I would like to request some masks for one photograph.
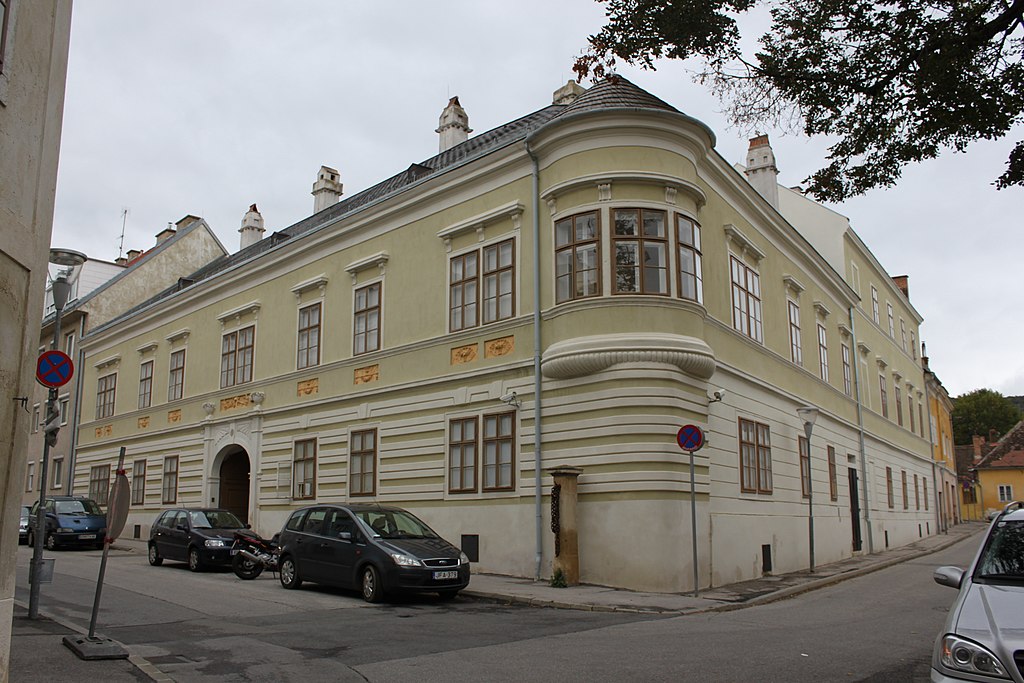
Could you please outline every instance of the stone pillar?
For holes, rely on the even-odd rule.
[[[553,563],[553,572],[561,571],[567,585],[574,586],[579,584],[580,574],[578,543],[577,501],[577,477],[583,472],[581,468],[563,465],[548,470],[554,481],[552,492],[552,530],[555,534],[555,555]]]

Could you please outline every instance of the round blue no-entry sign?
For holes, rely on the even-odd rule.
[[[74,371],[74,365],[72,360],[65,352],[58,350],[49,350],[40,355],[37,362],[36,378],[39,383],[50,388],[56,388],[64,385],[72,378]]]
[[[705,439],[704,432],[697,425],[686,425],[680,428],[677,433],[677,442],[681,449],[691,452],[701,449],[705,443]]]

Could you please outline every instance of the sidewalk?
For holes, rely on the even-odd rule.
[[[805,571],[763,578],[700,591],[698,598],[691,595],[637,592],[589,585],[553,589],[547,582],[490,574],[474,574],[469,588],[461,594],[466,597],[503,603],[566,609],[676,615],[729,610],[770,602],[853,578],[944,549],[987,528],[983,522],[965,522],[950,529],[948,533],[926,537],[914,543],[882,553],[855,557],[817,568],[813,574]],[[19,601],[16,605],[12,632],[10,679],[13,683],[62,681],[101,678],[107,683],[130,681],[171,681],[143,659],[133,656],[127,660],[82,661],[62,643],[64,635],[84,632],[75,625],[48,618],[27,620],[27,607]],[[112,551],[137,553],[145,557],[146,547],[144,540],[120,539],[111,547]]]

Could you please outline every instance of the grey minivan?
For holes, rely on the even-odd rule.
[[[970,567],[965,570],[950,566],[935,569],[934,579],[938,584],[959,589],[957,598],[950,610],[943,631],[936,640],[932,663],[931,680],[936,683],[959,681],[1012,681],[1024,683],[1024,502],[1008,504],[991,524],[981,548]]]
[[[461,550],[443,539],[418,518],[401,508],[371,504],[344,505],[322,504],[305,507],[292,513],[279,535],[280,556],[279,575],[282,586],[289,589],[297,588],[305,581],[358,589],[366,602],[378,602],[386,593],[407,592],[435,592],[443,599],[452,599],[469,584],[470,576],[469,558]]]

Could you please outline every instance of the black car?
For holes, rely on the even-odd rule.
[[[322,504],[299,509],[290,516],[279,536],[281,551],[279,575],[282,586],[289,589],[298,588],[305,580],[359,590],[366,602],[377,602],[388,592],[429,592],[439,594],[442,599],[451,599],[470,582],[470,567],[468,557],[456,547],[442,538],[412,514],[400,508],[368,504],[334,505]]]
[[[22,506],[20,511],[19,532],[19,544],[23,544],[27,543],[28,531],[28,524],[30,509],[28,506]]]
[[[187,562],[190,570],[199,571],[210,566],[228,566],[231,562],[230,552],[235,531],[248,528],[230,511],[214,508],[177,508],[163,511],[152,526],[148,546],[149,563],[157,567],[166,559]]]
[[[67,546],[83,546],[103,549],[106,532],[106,516],[97,503],[90,498],[70,496],[56,496],[44,499],[45,515],[45,526],[43,541],[46,548],[52,550]],[[29,546],[33,546],[38,535],[36,530],[39,501],[37,501],[30,510],[28,519],[27,540]]]

